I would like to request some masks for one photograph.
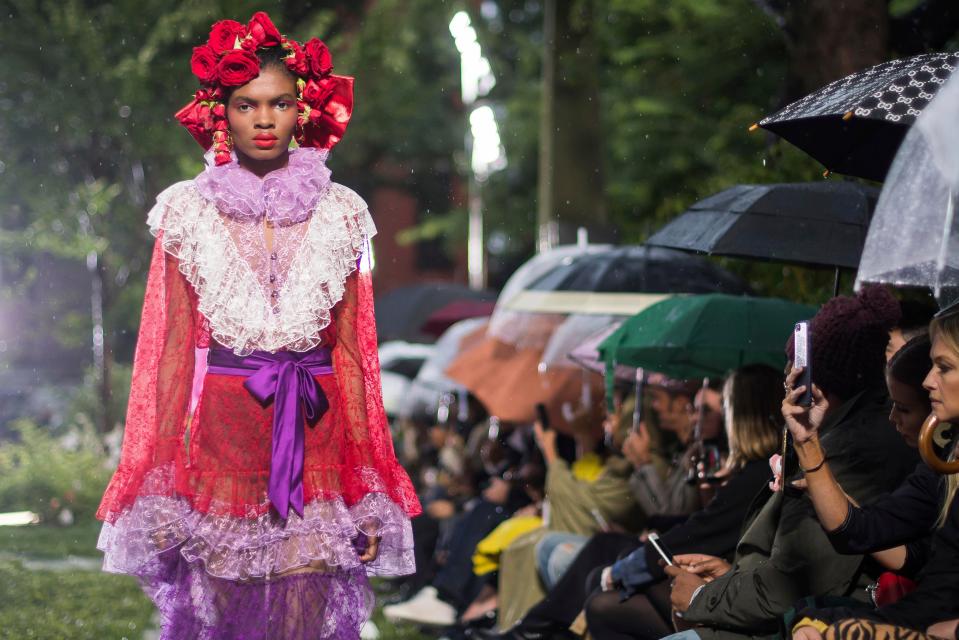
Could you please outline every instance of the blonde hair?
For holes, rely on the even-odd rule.
[[[783,375],[770,366],[755,364],[745,366],[733,372],[727,379],[723,388],[724,417],[729,440],[729,456],[726,469],[740,469],[748,462],[767,458],[778,450],[780,438],[779,428],[775,420],[781,404],[783,391]]]
[[[950,350],[959,355],[959,313],[954,312],[933,318],[929,326],[930,341],[940,338]],[[945,524],[950,507],[959,489],[959,474],[951,474],[946,477],[946,489],[944,501],[941,507],[937,522],[937,526],[941,528]],[[950,459],[955,459],[955,449],[950,454]]]

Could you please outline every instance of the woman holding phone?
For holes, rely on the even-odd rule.
[[[836,549],[853,553],[883,550],[877,559],[896,572],[915,575],[919,586],[896,603],[873,610],[847,608],[800,610],[792,637],[807,640],[848,636],[854,634],[903,637],[928,631],[938,637],[954,638],[959,610],[959,509],[955,508],[959,476],[939,477],[923,463],[893,494],[863,508],[850,501],[831,473],[826,453],[817,437],[820,418],[830,404],[814,384],[812,407],[800,407],[795,401],[803,391],[801,386],[791,391],[783,402],[783,414],[794,440],[800,464],[806,469],[805,482],[818,516]],[[959,421],[959,307],[939,314],[930,325],[932,365],[922,384],[928,394],[931,410],[941,423]],[[886,375],[894,402],[891,418],[906,440],[915,447],[916,422],[922,422],[912,414],[920,412],[914,403],[910,409],[905,377],[915,375],[917,352],[925,347],[921,337],[912,339],[890,362]],[[928,535],[932,530],[932,546],[927,561],[920,546],[905,544]],[[794,369],[787,380],[793,381],[799,372]]]

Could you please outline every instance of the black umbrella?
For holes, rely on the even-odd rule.
[[[638,246],[619,246],[566,257],[549,271],[529,283],[524,289],[531,291],[611,293],[631,292],[654,293],[671,293],[675,292],[694,293],[721,292],[745,295],[750,290],[742,280],[716,265],[692,256],[656,247]]]
[[[434,312],[452,303],[464,301],[496,301],[497,293],[493,291],[474,291],[463,285],[451,283],[423,283],[401,287],[393,290],[376,298],[375,312],[378,340],[382,342],[389,340],[404,340],[412,342],[431,343],[436,342],[436,336],[422,331],[423,325]]]
[[[646,244],[707,254],[820,266],[854,268],[858,266],[871,216],[879,195],[879,189],[851,182],[823,181],[822,182],[757,185],[745,184],[732,187],[699,201],[648,239]]]
[[[885,62],[835,81],[763,119],[756,125],[777,134],[805,151],[832,171],[882,181],[907,130],[959,63],[959,53],[934,53]]]

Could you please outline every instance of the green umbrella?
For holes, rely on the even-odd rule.
[[[785,363],[784,347],[796,321],[812,318],[817,308],[779,299],[738,296],[723,294],[706,294],[673,297],[658,303],[628,319],[622,326],[599,345],[598,350],[609,371],[616,364],[638,367],[682,379],[724,376],[727,372],[748,364],[763,363],[782,370]]]

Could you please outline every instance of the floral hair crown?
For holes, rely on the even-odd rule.
[[[207,44],[194,48],[190,68],[202,85],[192,101],[175,114],[176,119],[184,126],[205,150],[213,146],[215,164],[221,165],[231,161],[231,147],[224,98],[228,89],[246,84],[259,75],[261,65],[256,50],[279,47],[286,53],[282,58],[287,68],[296,77],[298,117],[294,136],[299,146],[332,149],[344,135],[353,110],[353,77],[332,75],[332,59],[327,47],[319,38],[313,38],[303,45],[281,35],[265,12],[256,12],[246,26],[233,20],[222,20],[213,24]]]

